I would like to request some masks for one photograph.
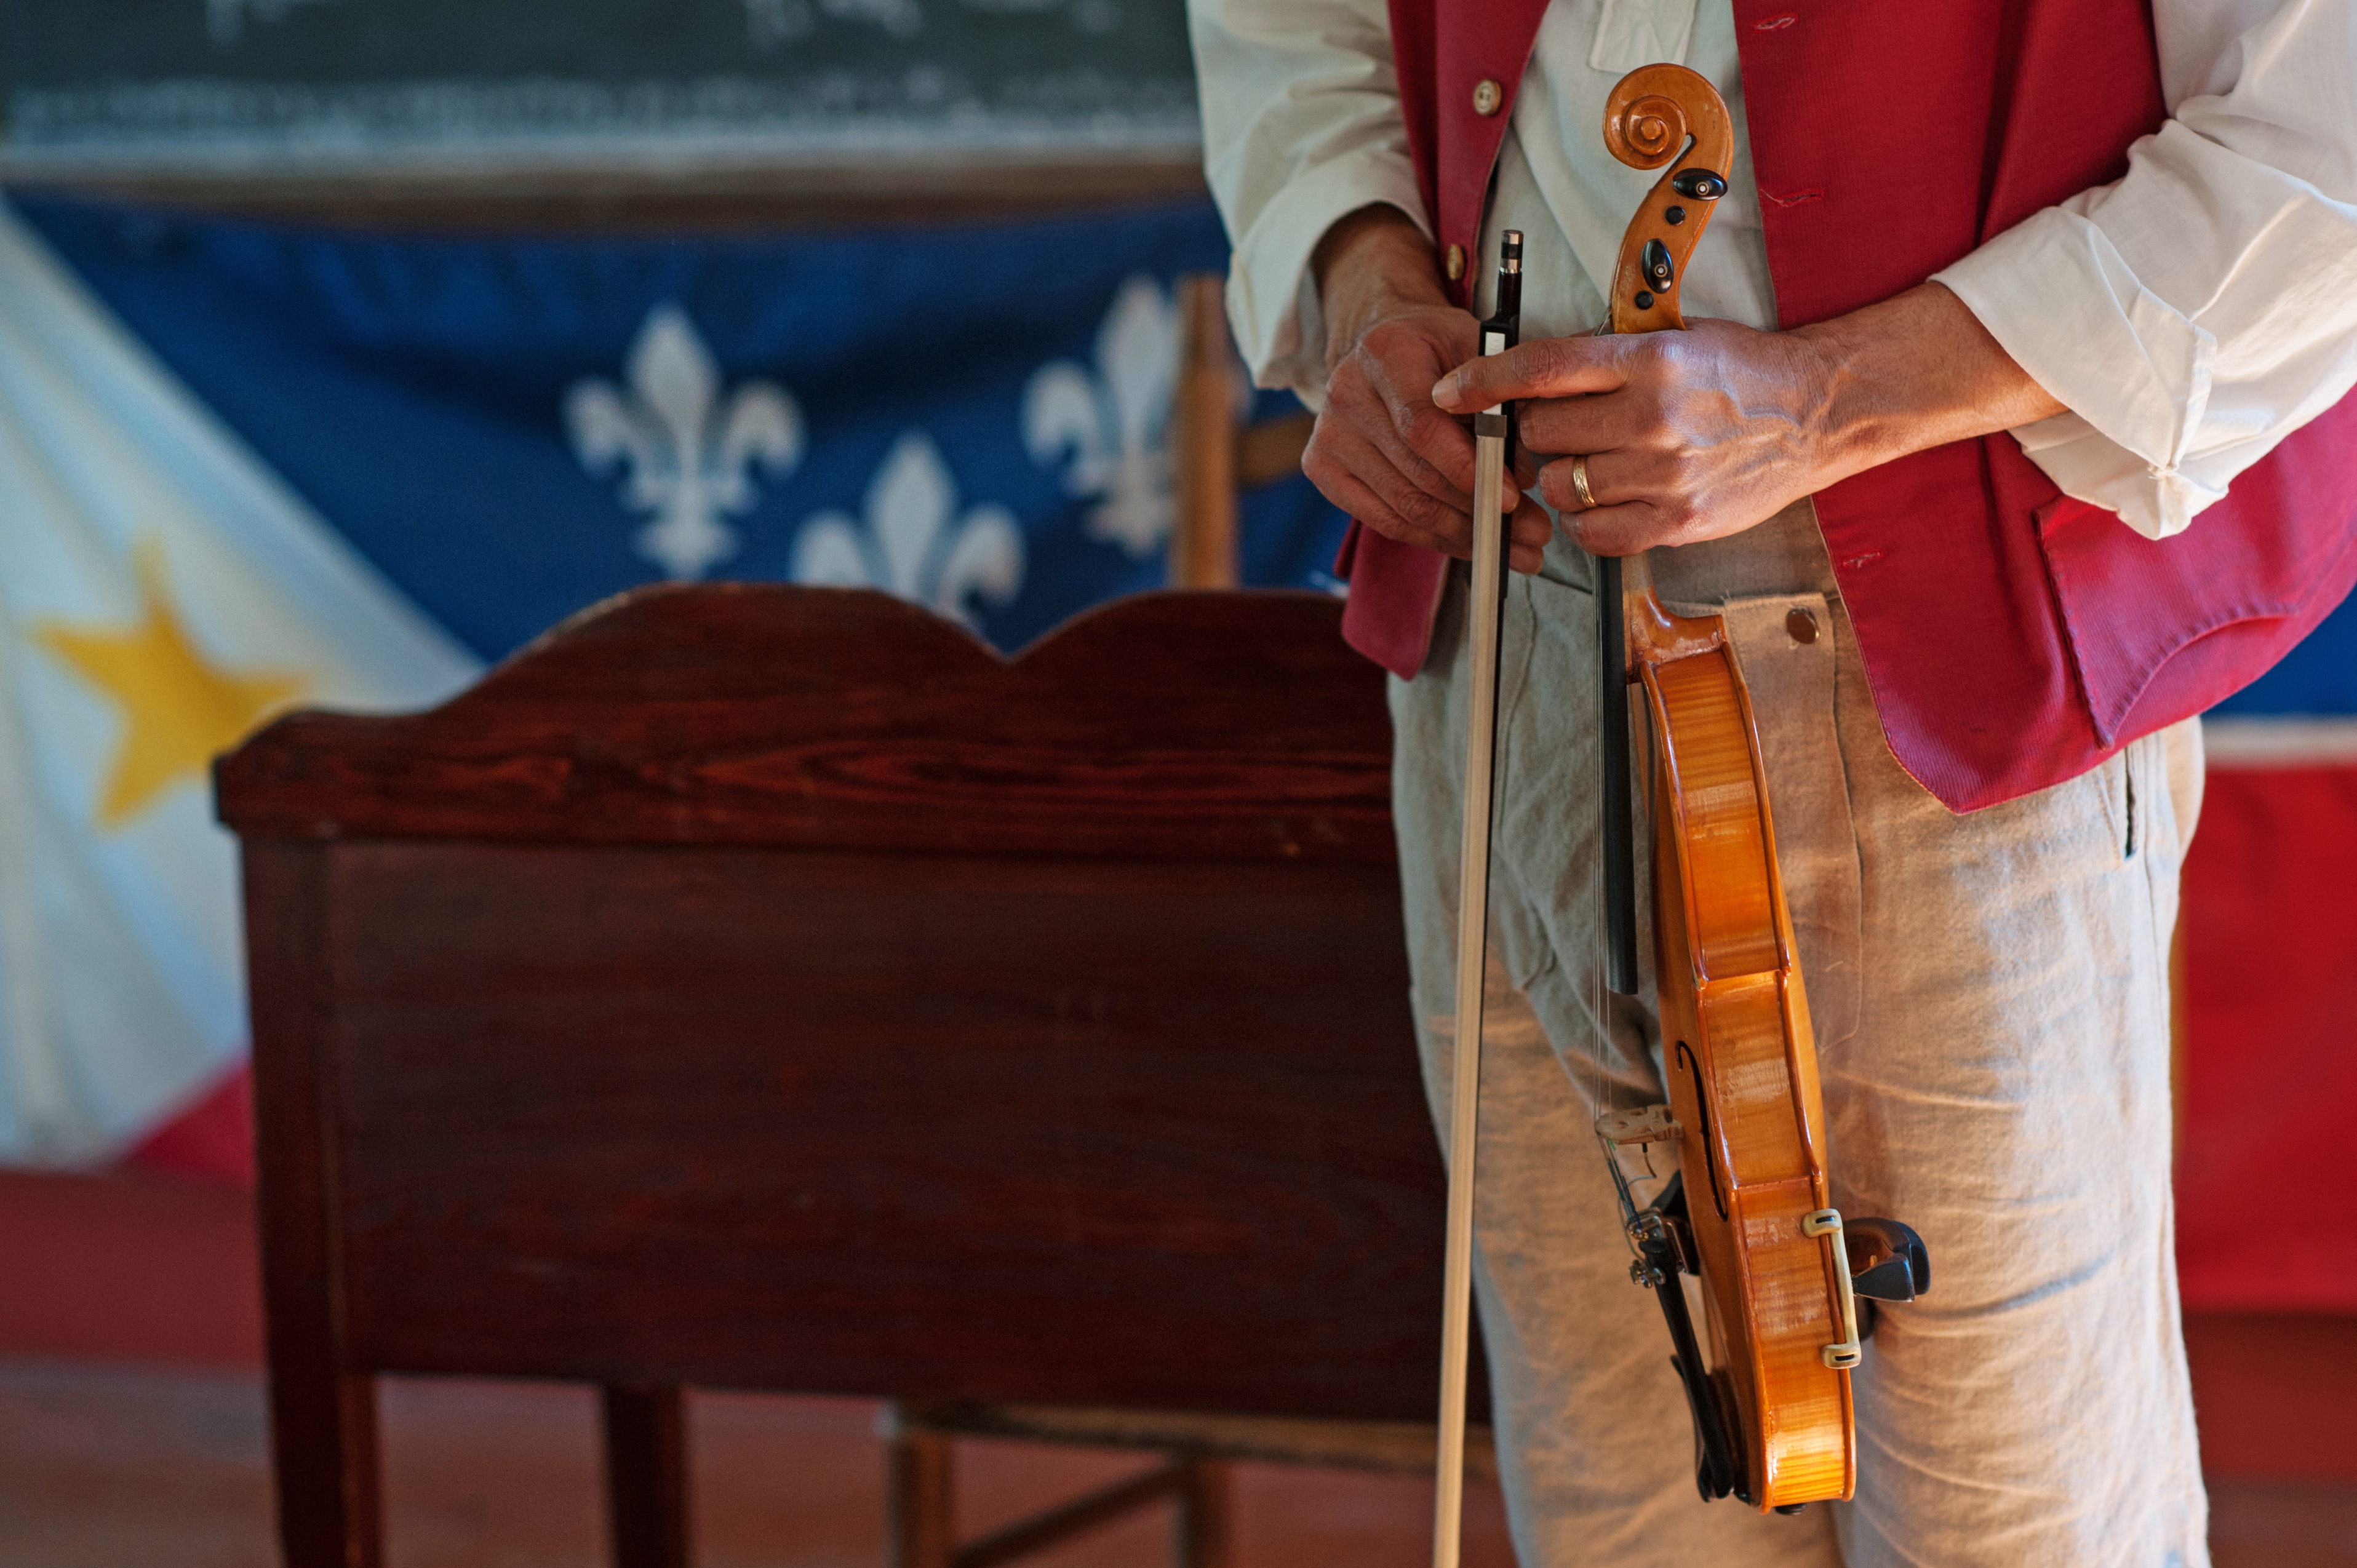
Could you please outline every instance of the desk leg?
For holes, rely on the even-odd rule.
[[[605,1385],[601,1390],[608,1505],[614,1568],[688,1568],[691,1561],[686,1443],[682,1390],[675,1386],[644,1387]]]
[[[255,1105],[258,1227],[263,1266],[278,1532],[285,1568],[381,1568],[382,1550],[374,1379],[355,1365],[346,1340],[342,1274],[343,1237],[333,1137],[337,1111],[320,1041],[324,1017],[324,865],[317,844],[249,840],[243,851]]]
[[[293,1369],[274,1356],[271,1393],[272,1439],[280,1544],[286,1568],[380,1568],[382,1544],[374,1379],[363,1376],[311,1373]]]
[[[1226,1461],[1196,1455],[1187,1461],[1176,1519],[1175,1559],[1179,1568],[1228,1568],[1232,1548],[1232,1468]]]
[[[892,1568],[951,1568],[955,1553],[951,1438],[936,1433],[907,1430],[895,1409],[888,1451]]]

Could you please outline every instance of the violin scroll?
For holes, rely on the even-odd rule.
[[[1609,105],[1605,134],[1608,147],[1623,162],[1639,168],[1656,168],[1683,150],[1690,134],[1684,107],[1675,99],[1654,91],[1623,101],[1622,94],[1642,71],[1620,82]]]
[[[1608,98],[1603,134],[1609,149],[1623,163],[1643,170],[1671,166],[1656,184],[1628,229],[1615,272],[1610,302],[1610,329],[1620,334],[1681,328],[1684,325],[1678,301],[1683,273],[1717,199],[1724,194],[1733,153],[1732,122],[1720,97],[1706,79],[1682,65],[1658,64],[1640,68],[1621,79]]]

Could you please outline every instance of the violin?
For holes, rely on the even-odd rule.
[[[1831,1204],[1821,1090],[1806,995],[1777,856],[1770,795],[1749,692],[1722,617],[1671,614],[1646,582],[1625,587],[1615,562],[1598,562],[1608,695],[1640,688],[1650,731],[1655,976],[1668,1107],[1602,1116],[1598,1132],[1609,1147],[1675,1140],[1679,1172],[1661,1195],[1640,1209],[1622,1190],[1635,1278],[1660,1299],[1696,1430],[1696,1485],[1706,1499],[1732,1495],[1760,1509],[1793,1512],[1810,1501],[1850,1498],[1857,1476],[1850,1370],[1863,1359],[1861,1299],[1910,1300],[1929,1284],[1929,1254],[1912,1230],[1889,1219],[1846,1219]],[[1725,103],[1705,78],[1679,65],[1633,70],[1609,94],[1603,134],[1616,157],[1636,168],[1667,167],[1631,221],[1618,257],[1608,323],[1614,333],[1682,329],[1678,291],[1685,265],[1725,187],[1734,140]],[[1633,899],[1627,886],[1609,886],[1607,928],[1615,949],[1633,945]],[[1627,785],[1626,730],[1607,714],[1608,779]],[[1707,1351],[1693,1330],[1679,1274],[1701,1277]],[[1614,989],[1634,991],[1626,951],[1612,953]]]
[[[1722,617],[1674,615],[1654,594],[1641,563],[1595,562],[1603,655],[1601,812],[1606,984],[1624,995],[1638,991],[1631,689],[1640,692],[1647,735],[1654,960],[1667,1104],[1606,1112],[1597,1122],[1634,1255],[1631,1276],[1655,1292],[1695,1427],[1696,1486],[1705,1501],[1728,1496],[1781,1513],[1854,1493],[1857,1464],[1850,1372],[1862,1359],[1875,1300],[1909,1301],[1929,1286],[1929,1254],[1913,1230],[1892,1220],[1845,1219],[1831,1203],[1823,1104],[1803,975],[1777,859],[1770,795],[1748,688]],[[1471,733],[1469,736],[1455,1080],[1436,1568],[1454,1568],[1461,1465],[1462,1390],[1487,875],[1497,617],[1486,599],[1501,581],[1504,528],[1494,490],[1476,484]],[[1687,263],[1726,188],[1734,139],[1725,103],[1703,76],[1665,63],[1633,70],[1609,94],[1604,133],[1612,152],[1631,167],[1664,169],[1623,237],[1602,332],[1683,329],[1678,293]],[[1674,1144],[1677,1170],[1640,1204],[1620,1151]],[[1697,1330],[1682,1280],[1699,1277],[1705,1320]],[[1487,478],[1492,460],[1477,420],[1477,477]]]

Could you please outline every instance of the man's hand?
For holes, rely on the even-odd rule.
[[[1514,400],[1523,445],[1556,458],[1538,472],[1538,490],[1590,553],[1615,556],[1726,536],[1753,527],[1792,501],[1860,471],[1917,450],[2016,426],[2062,412],[2062,407],[2023,372],[1952,292],[1927,284],[1890,300],[1811,328],[1769,334],[1711,319],[1681,332],[1533,340],[1491,359],[1472,358],[1431,389],[1437,406],[1459,413]],[[1576,489],[1572,458],[1582,455],[1594,507],[1586,509]]]
[[[1395,209],[1379,206],[1351,214],[1330,229],[1312,261],[1329,328],[1327,401],[1303,459],[1303,470],[1331,502],[1384,535],[1462,558],[1470,555],[1474,444],[1467,426],[1434,406],[1431,389],[1442,373],[1475,354],[1477,323],[1446,298],[1420,230]],[[1515,571],[1536,572],[1552,529],[1544,511],[1518,491],[1510,477],[1503,503],[1513,509],[1509,561]]]

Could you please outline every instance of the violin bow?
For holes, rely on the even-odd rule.
[[[1509,521],[1501,498],[1514,436],[1512,409],[1501,403],[1475,415],[1476,466],[1469,617],[1470,682],[1460,865],[1457,978],[1445,1258],[1445,1287],[1434,1552],[1434,1568],[1458,1568],[1460,1542],[1470,1317],[1470,1277],[1491,839],[1494,808],[1494,768],[1501,637]],[[1501,354],[1518,341],[1523,233],[1510,230],[1503,234],[1493,314],[1479,328],[1480,354]]]
[[[1508,520],[1501,502],[1514,435],[1512,409],[1501,403],[1474,416],[1477,456],[1469,619],[1470,677],[1460,865],[1434,1555],[1434,1568],[1458,1568],[1460,1550],[1478,1114],[1491,840],[1494,811],[1496,707]],[[1633,994],[1638,984],[1628,703],[1620,562],[1598,561],[1604,643],[1603,715],[1606,727],[1604,813],[1609,983],[1619,993]],[[1711,145],[1656,186],[1638,217],[1671,236],[1623,258],[1614,286],[1611,313],[1598,330],[1637,331],[1682,327],[1674,285],[1724,184],[1727,147]],[[1605,134],[1622,161],[1649,169],[1681,158],[1695,140],[1675,99],[1650,91],[1641,70],[1615,88]],[[1518,342],[1523,233],[1508,230],[1503,236],[1494,314],[1479,328],[1481,354],[1500,354]],[[1689,229],[1686,211],[1667,212],[1682,198],[1698,208]]]

